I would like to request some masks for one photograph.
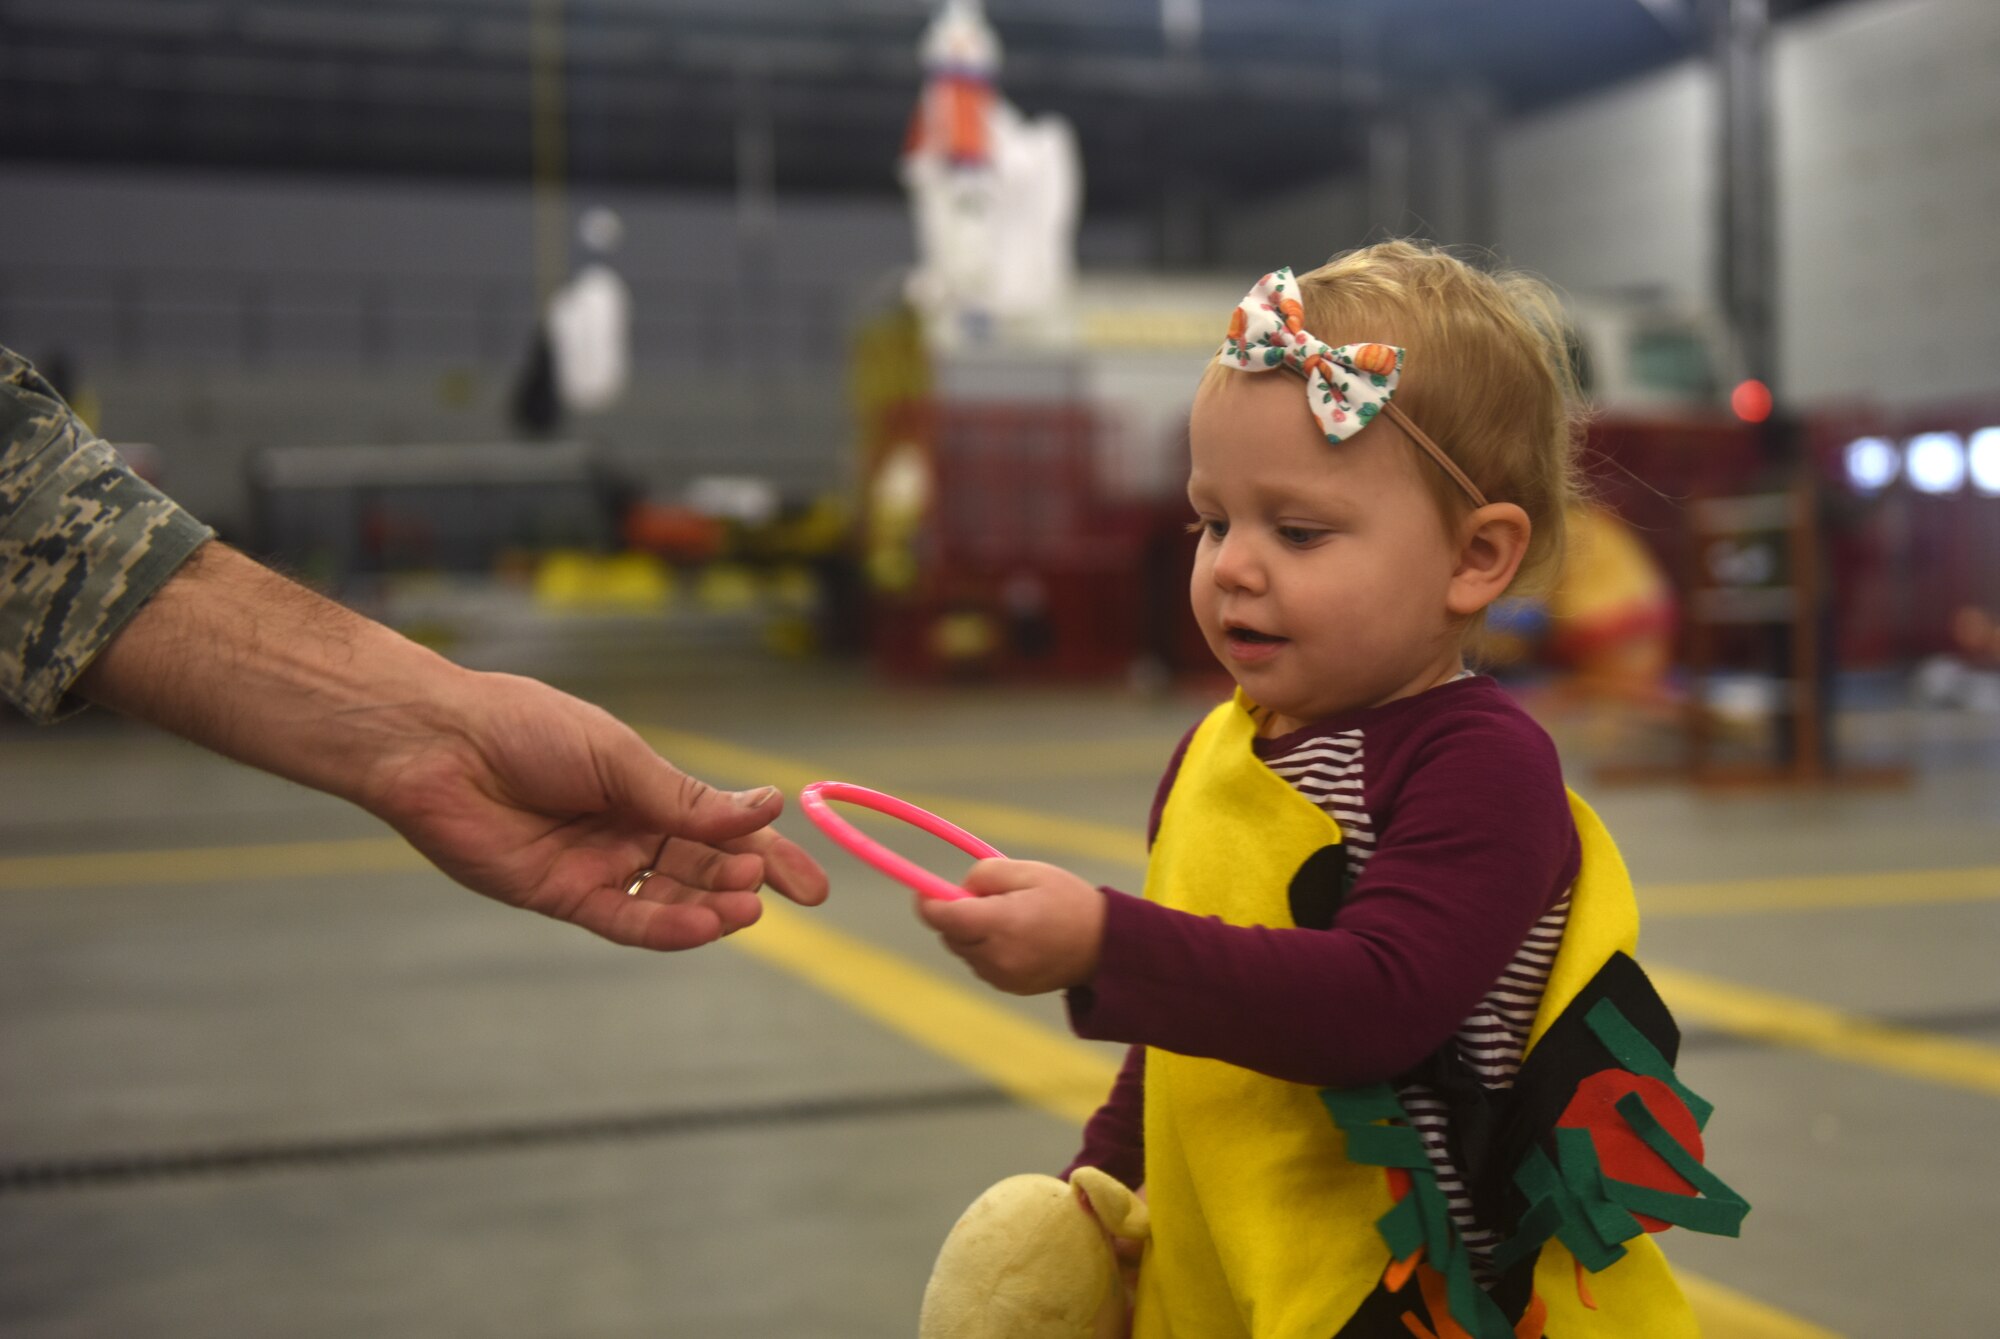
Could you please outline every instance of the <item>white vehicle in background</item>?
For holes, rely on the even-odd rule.
[[[1722,326],[1714,316],[1650,293],[1569,294],[1567,304],[1575,345],[1575,362],[1585,395],[1597,407],[1614,412],[1707,409],[1724,408],[1728,394],[1721,377]]]

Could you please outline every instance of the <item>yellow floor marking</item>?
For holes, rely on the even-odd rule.
[[[728,939],[726,943],[797,976],[902,1036],[994,1083],[1026,1104],[1079,1127],[1103,1101],[1117,1072],[1113,1058],[982,997],[896,954],[834,929],[809,914],[779,905],[769,905],[758,924]],[[1835,1332],[1813,1325],[1704,1278],[1675,1271],[1707,1339],[1842,1339]]]
[[[1093,738],[1067,742],[1029,741],[1023,742],[983,741],[976,748],[950,749],[935,745],[873,745],[842,749],[842,758],[856,771],[892,771],[921,778],[921,784],[961,781],[1006,780],[1018,781],[1132,775],[1150,784],[1171,757],[1174,742],[1156,737]]]
[[[1816,875],[1697,883],[1647,885],[1639,891],[1645,917],[1704,916],[2000,900],[2000,865],[1963,868],[1899,870],[1859,874]]]
[[[1677,1268],[1675,1277],[1700,1323],[1703,1339],[1842,1339],[1837,1333],[1769,1306],[1733,1289]]]
[[[1867,874],[1825,875],[1647,885],[1638,890],[1646,917],[1722,915],[2000,900],[2000,865],[1963,868],[1893,870]],[[1087,822],[953,796],[897,790],[905,799],[937,812],[1006,849],[1011,842],[1028,849],[1085,856],[1143,868],[1146,858],[1143,834],[1123,826]],[[775,783],[792,793],[815,779],[842,779],[866,785],[875,783],[851,770],[742,747],[699,734],[655,728],[640,731],[659,751],[689,771],[738,784]]]
[[[1684,1021],[1695,1020],[1731,1033],[1772,1044],[1808,1050],[1845,1062],[1870,1065],[1895,1073],[2000,1097],[2000,1049],[1878,1022],[1812,1002],[1649,963],[1647,971],[1672,1009]]]
[[[726,941],[748,954],[786,970],[918,1044],[990,1080],[1025,1104],[1079,1125],[1096,1109],[1116,1073],[1112,1058],[801,912],[772,903],[758,926]],[[1876,1023],[1819,1005],[1656,966],[1650,972],[1677,1012],[1723,1030],[2000,1096],[2000,1051]],[[154,885],[410,871],[427,868],[421,857],[395,837],[335,841],[0,858],[0,889]],[[1651,914],[1727,913],[1762,899],[1761,909],[1805,909],[1817,905],[1873,905],[1883,889],[1921,884],[1940,902],[1990,896],[1995,868],[1673,886],[1647,891]],[[950,796],[905,796],[995,840],[1140,866],[1146,857],[1140,837],[1124,829]],[[789,790],[837,772],[682,731],[642,730],[652,744],[687,769],[730,783],[777,784]],[[1710,1281],[1683,1273],[1680,1280],[1710,1339],[1840,1339],[1836,1335]]]
[[[801,978],[899,1034],[989,1080],[1025,1104],[1080,1126],[1104,1100],[1118,1068],[1111,1056],[1069,1038],[884,949],[828,926],[824,921],[787,906],[768,903],[758,924],[723,941]]]
[[[107,887],[283,879],[321,875],[396,873],[431,869],[420,855],[399,838],[387,837],[194,848],[5,857],[0,859],[0,890]]]
[[[1084,856],[1142,868],[1146,859],[1144,836],[1130,827],[1089,822],[1002,805],[919,791],[898,790],[899,797],[937,813],[1006,851],[1010,846]],[[837,779],[870,786],[870,780],[846,770],[810,764],[794,758],[752,750],[707,737],[662,729],[641,729],[642,737],[677,765],[704,777],[724,777],[737,784],[777,784],[795,797],[798,788],[815,780]]]

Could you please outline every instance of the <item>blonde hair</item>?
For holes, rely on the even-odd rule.
[[[1481,269],[1426,241],[1392,240],[1340,254],[1319,268],[1297,277],[1305,330],[1332,346],[1373,341],[1408,350],[1394,402],[1447,453],[1490,500],[1522,506],[1532,525],[1529,547],[1509,591],[1543,589],[1557,574],[1565,544],[1565,514],[1582,496],[1577,459],[1584,413],[1567,350],[1567,327],[1559,300],[1547,284],[1522,272]],[[1448,530],[1471,510],[1470,500],[1436,463],[1420,456],[1416,461]],[[1211,364],[1209,376],[1228,372],[1219,364]]]

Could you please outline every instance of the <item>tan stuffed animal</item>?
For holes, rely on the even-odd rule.
[[[1081,1167],[1068,1183],[1048,1175],[1017,1175],[997,1183],[978,1198],[954,1225],[939,1253],[923,1301],[918,1339],[1121,1339],[1129,1333],[1129,1304],[1112,1238],[1143,1242],[1148,1234],[1147,1208],[1135,1193],[1101,1170]]]

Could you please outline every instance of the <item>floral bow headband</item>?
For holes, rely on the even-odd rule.
[[[1329,443],[1344,442],[1384,412],[1439,464],[1478,507],[1487,505],[1487,499],[1451,458],[1392,402],[1405,357],[1403,349],[1373,342],[1332,347],[1302,328],[1303,308],[1294,295],[1298,285],[1289,266],[1265,275],[1235,309],[1217,361],[1236,370],[1259,372],[1281,367],[1305,379],[1309,406]]]

